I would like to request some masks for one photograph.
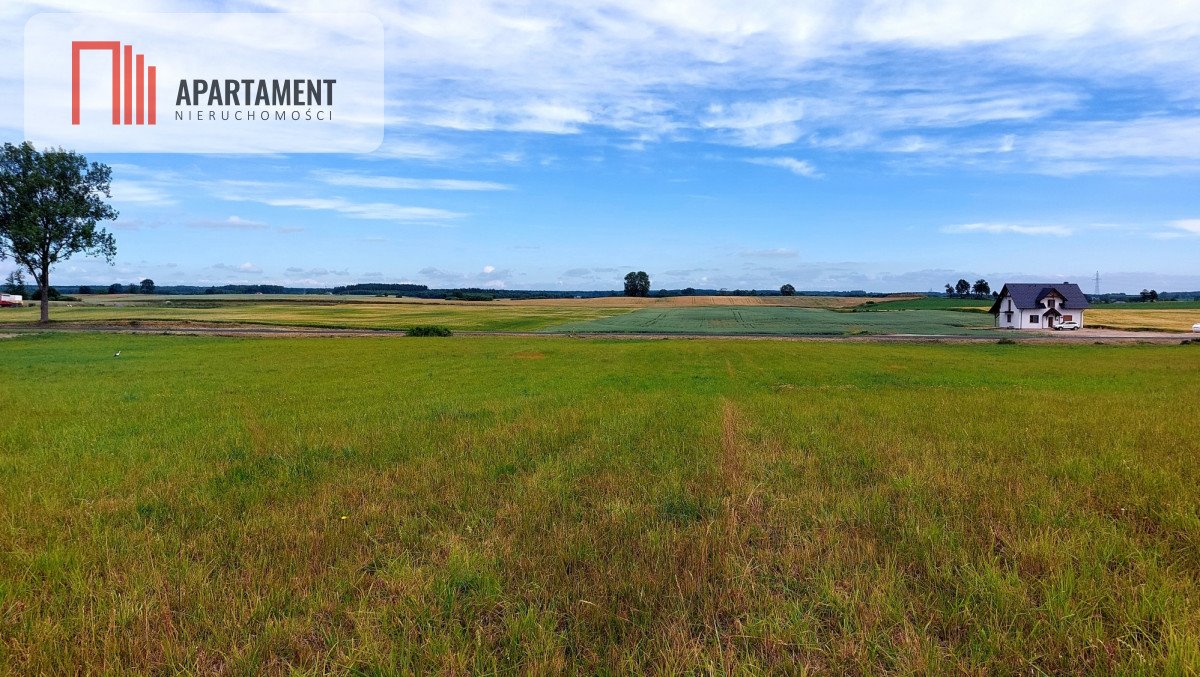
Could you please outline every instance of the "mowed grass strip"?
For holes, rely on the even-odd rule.
[[[548,332],[682,334],[736,335],[741,334],[788,335],[865,335],[894,334],[986,336],[995,322],[990,315],[942,310],[908,310],[892,312],[851,312],[812,308],[752,307],[699,307],[649,308],[584,322],[572,322],[548,327]]]
[[[721,341],[623,341],[493,338],[409,339],[229,339],[153,336],[51,335],[0,340],[0,487],[0,665],[17,674],[168,672],[260,674],[348,672],[542,673],[737,672],[1186,674],[1200,669],[1200,420],[1195,416],[1200,359],[1196,346],[859,345]]]

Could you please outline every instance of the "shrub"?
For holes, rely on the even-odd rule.
[[[451,331],[448,327],[437,325],[421,325],[409,328],[406,332],[406,336],[431,336],[444,337],[453,335]]]

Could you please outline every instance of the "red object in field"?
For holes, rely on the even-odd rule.
[[[19,295],[0,294],[0,307],[18,307],[22,305],[23,297]]]

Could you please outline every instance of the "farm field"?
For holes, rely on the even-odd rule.
[[[627,312],[632,309],[617,306],[578,304],[573,305],[543,304],[533,302],[500,304],[494,302],[432,303],[358,302],[331,303],[313,300],[305,302],[258,302],[214,303],[176,302],[171,304],[89,305],[57,306],[50,311],[53,322],[163,322],[230,323],[283,326],[368,329],[406,329],[415,325],[439,324],[460,331],[531,331],[570,321],[585,321]],[[0,323],[36,323],[38,308],[19,308],[0,313]]]
[[[1127,330],[1153,331],[1157,330],[1190,332],[1193,325],[1200,322],[1200,306],[1194,309],[1176,308],[1173,303],[1171,308],[1147,310],[1140,309],[1112,309],[1105,306],[1089,309],[1085,315],[1088,326]]]
[[[719,672],[1185,674],[1200,670],[1200,425],[1196,412],[1200,346],[918,345],[478,337],[282,339],[57,334],[0,339],[0,408],[16,413],[0,430],[0,662],[12,674],[115,673],[557,673]]]
[[[363,329],[406,329],[414,325],[439,324],[460,331],[533,331],[567,323],[587,322],[644,308],[669,308],[702,306],[745,307],[847,308],[863,303],[864,297],[682,297],[648,298],[609,297],[586,299],[499,300],[484,302],[447,301],[346,296],[272,296],[254,295],[186,296],[108,295],[84,297],[83,303],[55,303],[51,311],[52,321],[94,323],[168,322],[221,323]],[[29,306],[0,312],[0,324],[36,323],[38,308]]]
[[[991,315],[940,310],[909,310],[893,312],[841,312],[827,309],[772,307],[675,307],[671,308],[647,308],[594,320],[556,325],[543,330],[553,332],[721,334],[816,335],[919,334],[986,336],[995,332],[986,331],[994,325]]]
[[[986,336],[994,320],[984,312],[988,302],[962,299],[896,297],[884,298],[807,296],[779,297],[686,296],[658,298],[605,297],[585,299],[502,300],[478,302],[383,298],[358,296],[269,296],[257,295],[179,296],[108,295],[84,297],[84,303],[55,303],[50,314],[54,322],[103,324],[160,323],[231,324],[297,327],[404,330],[415,325],[441,324],[457,331],[516,331],[790,335],[923,334]],[[1200,312],[1175,303],[1152,309],[1103,306],[1087,311],[1088,326],[1154,331],[1188,331],[1200,318]],[[36,307],[0,309],[0,326],[19,326],[37,322]]]

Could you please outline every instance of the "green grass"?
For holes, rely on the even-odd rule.
[[[552,326],[546,332],[603,332],[626,333],[818,335],[893,334],[926,334],[986,336],[994,323],[989,315],[941,310],[908,310],[900,312],[854,312],[807,308],[749,306],[745,307],[690,307],[648,308],[586,322],[574,322]]]
[[[1200,349],[1193,346],[905,345],[774,342],[476,338],[248,339],[60,334],[0,340],[0,599],[0,670],[16,674],[111,673],[670,673],[697,672],[1183,674],[1200,669],[1200,420],[1195,415]]]
[[[880,311],[903,310],[962,310],[967,309],[976,310],[980,309],[987,310],[992,304],[992,300],[949,298],[939,296],[891,301],[879,301],[858,306],[858,311],[871,310]]]
[[[575,305],[475,303],[409,303],[393,301],[372,302],[360,300],[346,302],[324,301],[307,297],[305,301],[289,302],[272,301],[256,302],[172,301],[171,305],[138,303],[127,305],[56,305],[51,312],[52,322],[169,322],[228,323],[335,328],[404,330],[416,325],[442,325],[458,331],[532,331],[565,322],[582,321],[628,312],[628,309],[585,304]],[[38,310],[34,307],[0,310],[0,323],[32,323],[38,321]]]

